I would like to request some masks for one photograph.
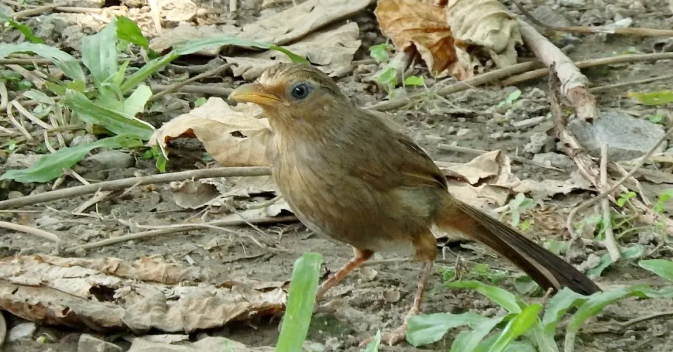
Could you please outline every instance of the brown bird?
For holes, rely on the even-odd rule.
[[[320,236],[350,245],[354,248],[354,258],[319,286],[318,299],[376,252],[394,252],[414,255],[414,259],[423,261],[423,269],[412,306],[402,326],[384,336],[384,341],[392,345],[406,338],[406,320],[421,311],[423,293],[437,254],[436,240],[431,231],[433,225],[453,233],[457,232],[484,244],[508,259],[528,274],[543,288],[557,290],[567,287],[581,294],[591,294],[600,290],[596,284],[565,261],[525,237],[512,228],[451,196],[444,176],[429,156],[408,137],[390,128],[381,118],[353,104],[325,73],[307,64],[280,64],[264,72],[257,82],[240,86],[230,95],[233,100],[258,104],[268,118],[274,133],[266,153],[273,177],[282,195],[301,222]]]

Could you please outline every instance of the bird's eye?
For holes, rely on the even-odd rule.
[[[305,82],[301,82],[296,84],[291,88],[290,93],[292,97],[293,98],[299,100],[304,99],[309,95],[311,87],[309,83]]]

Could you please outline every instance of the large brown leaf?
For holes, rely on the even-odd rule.
[[[446,20],[446,10],[442,7],[415,0],[379,0],[375,12],[382,32],[389,37],[400,51],[405,51],[414,46],[421,56],[433,74],[439,74],[452,67],[457,60],[453,37]]]
[[[189,268],[145,258],[134,262],[127,262],[112,258],[94,259],[64,258],[45,255],[34,255],[6,258],[0,262],[0,308],[27,320],[76,328],[86,327],[99,331],[112,331],[126,329],[139,333],[154,329],[166,332],[186,332],[219,327],[231,321],[244,320],[254,316],[272,315],[283,311],[288,294],[283,290],[284,283],[266,283],[237,278],[221,280],[219,284],[212,284],[214,276],[221,275],[204,269]]]
[[[229,106],[222,98],[211,97],[205,104],[186,114],[181,115],[168,122],[155,132],[149,141],[149,145],[159,145],[166,155],[166,143],[173,139],[181,137],[196,137],[202,142],[205,148],[215,160],[224,166],[266,166],[265,149],[270,135],[270,131],[267,119],[262,117],[262,110],[256,104],[239,104],[234,107]]]

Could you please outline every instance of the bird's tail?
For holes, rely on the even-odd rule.
[[[456,231],[489,247],[515,264],[546,290],[552,288],[557,291],[565,287],[569,288],[578,293],[588,295],[601,291],[599,287],[590,279],[565,261],[527,238],[514,229],[477,209],[448,196],[446,202],[435,222],[439,228],[448,231]]]

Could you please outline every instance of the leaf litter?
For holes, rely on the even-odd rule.
[[[244,320],[260,316],[271,316],[283,311],[287,298],[283,282],[259,282],[242,277],[227,278],[206,268],[190,267],[167,263],[158,259],[142,258],[133,262],[129,262],[113,258],[94,259],[64,258],[46,255],[9,257],[0,262],[0,307],[26,320],[75,328],[87,328],[103,332],[119,331],[128,329],[137,334],[146,333],[152,329],[171,333],[180,332],[189,333],[199,330],[220,327],[230,322]]]

